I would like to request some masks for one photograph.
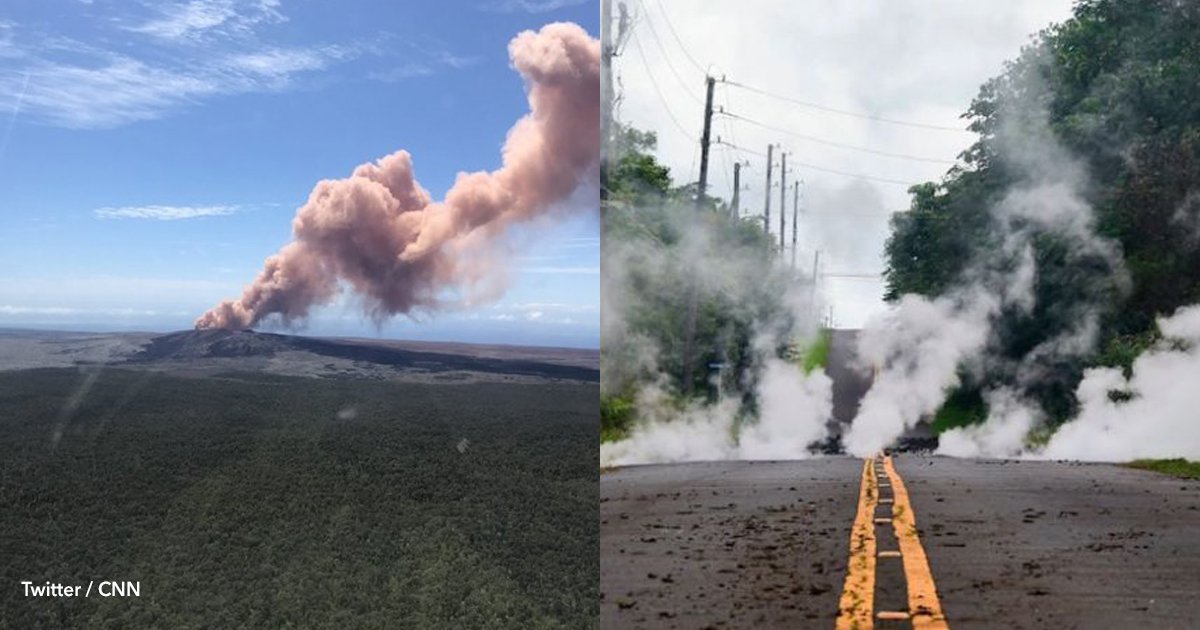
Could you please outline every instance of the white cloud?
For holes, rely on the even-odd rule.
[[[442,64],[451,68],[458,69],[466,68],[479,62],[479,57],[469,57],[459,56],[449,52],[443,51],[436,56],[437,60]]]
[[[26,306],[0,305],[0,315],[26,315],[30,314],[37,315],[62,315],[75,313],[78,310],[65,307],[36,307]]]
[[[594,313],[599,311],[596,305],[541,302],[528,302],[524,303],[499,304],[495,308],[509,309],[522,312],[530,312],[545,311],[557,313]]]
[[[167,5],[154,19],[127,26],[128,17],[100,23],[99,28],[116,28],[143,34],[149,41],[132,40],[118,49],[104,42],[113,40],[103,29],[98,38],[86,42],[9,23],[0,23],[0,58],[12,59],[11,72],[0,73],[0,110],[13,110],[19,101],[23,114],[41,123],[68,128],[107,128],[157,118],[215,97],[235,94],[278,91],[292,87],[300,77],[327,70],[331,65],[360,56],[367,49],[360,46],[330,45],[283,47],[260,41],[253,28],[260,23],[282,21],[277,0],[234,1],[230,0],[195,0]]]
[[[0,59],[10,62],[0,76],[0,111],[17,111],[36,122],[72,129],[111,128],[164,116],[223,96],[282,91],[301,85],[302,81],[351,60],[374,56],[390,64],[366,68],[362,75],[371,80],[391,82],[469,67],[480,59],[450,52],[445,44],[431,37],[417,37],[415,41],[400,40],[385,31],[348,43],[281,46],[265,39],[266,26],[287,21],[277,0],[195,0],[155,4],[147,1],[121,5],[125,8],[143,7],[139,12],[117,14],[109,20],[87,22],[98,31],[83,40],[0,18]]]
[[[194,206],[147,205],[146,206],[107,207],[94,210],[93,214],[100,219],[142,219],[166,221],[205,217],[230,215],[240,210],[240,206],[232,205]]]
[[[166,69],[153,67],[131,58],[117,56],[96,67],[77,66],[43,61],[36,64],[29,70],[32,77],[24,101],[25,109],[53,124],[73,128],[107,127],[133,121],[157,117],[162,111],[187,102],[196,97],[212,94],[220,89],[210,78],[177,74]],[[0,92],[8,91],[11,85],[4,85]]]
[[[592,249],[599,250],[600,242],[599,237],[577,237],[549,243],[550,249],[555,250]]]
[[[487,11],[507,13],[522,12],[535,14],[548,12],[582,4],[589,0],[494,0],[483,4],[480,8]]]
[[[276,91],[289,87],[297,75],[323,70],[333,63],[351,57],[354,53],[338,46],[308,49],[265,49],[250,53],[214,56],[194,65],[176,67],[150,63],[125,55],[103,53],[89,64],[70,63],[34,58],[25,70],[30,77],[22,103],[23,109],[51,124],[69,128],[105,128],[156,118],[209,97],[243,93]],[[10,73],[0,79],[0,105],[5,107],[19,93],[25,77]]]
[[[12,276],[0,277],[0,304],[42,308],[66,307],[83,311],[125,309],[150,310],[169,312],[185,309],[198,313],[219,299],[237,294],[243,286],[234,278],[220,282],[204,280],[97,274],[70,274],[72,275],[28,277]]]
[[[438,71],[446,69],[457,70],[466,68],[478,63],[479,57],[460,56],[445,50],[440,50],[432,53],[420,46],[410,46],[410,51],[403,61],[391,66],[369,72],[367,77],[372,80],[387,82],[395,82],[408,79],[435,75]],[[443,44],[431,38],[427,45],[439,49]]]
[[[128,30],[166,40],[194,40],[207,36],[241,34],[248,32],[254,25],[265,22],[279,22],[285,19],[279,11],[280,0],[258,0],[238,2],[234,0],[191,0],[166,4],[160,8],[157,17],[126,28]]]
[[[409,79],[433,75],[435,71],[434,67],[426,63],[418,62],[404,62],[396,66],[382,70],[373,71],[367,74],[369,79],[384,82],[394,82]]]
[[[14,45],[14,31],[17,27],[16,23],[11,21],[0,18],[0,58],[7,57],[19,57],[22,52]]]
[[[600,272],[599,267],[573,266],[533,266],[529,267],[519,267],[518,271],[526,273],[545,274],[593,275],[598,275]]]
[[[160,311],[143,309],[123,308],[112,308],[86,309],[57,306],[31,306],[9,305],[0,305],[0,316],[21,316],[25,315],[46,316],[77,315],[133,316],[158,316]]]
[[[325,69],[332,61],[353,56],[353,51],[344,47],[330,46],[310,49],[296,48],[269,48],[250,53],[234,55],[226,60],[226,67],[262,77],[274,79],[286,78],[298,73]]]
[[[551,302],[520,302],[516,303],[498,303],[488,308],[492,312],[486,316],[486,320],[501,322],[535,322],[539,324],[556,325],[594,324],[598,321],[599,307],[593,304],[575,304]],[[475,314],[471,319],[479,318]]]

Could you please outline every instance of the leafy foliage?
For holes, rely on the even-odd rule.
[[[619,440],[625,437],[633,422],[635,415],[635,405],[633,400],[626,396],[602,394],[600,401],[601,437],[602,442]]]
[[[832,341],[832,331],[825,329],[820,331],[813,341],[803,351],[801,363],[805,373],[810,373],[814,370],[819,369],[823,369],[827,366],[829,353]]]
[[[1130,463],[1129,467],[1153,471],[1185,479],[1200,479],[1200,462],[1195,462],[1180,458],[1172,459],[1150,459],[1136,460]]]
[[[256,627],[355,628],[595,628],[598,602],[596,540],[598,522],[595,459],[596,385],[428,385],[235,374],[203,379],[118,370],[102,371],[90,389],[79,388],[87,377],[70,368],[0,373],[0,577],[11,586],[22,580],[77,583],[104,579],[141,581],[140,599],[25,599],[15,585],[0,596],[0,628]],[[72,413],[69,405],[74,391],[87,391]],[[464,437],[471,446],[461,454],[454,446]]]
[[[962,427],[984,421],[987,416],[987,405],[979,389],[970,387],[962,387],[950,393],[940,409],[936,413],[930,428],[938,434],[951,429]]]
[[[616,147],[620,158],[613,167],[605,184],[609,192],[610,205],[631,205],[635,206],[658,202],[670,193],[672,184],[669,168],[658,163],[651,152],[658,142],[653,132],[646,132],[617,124],[617,136]]]

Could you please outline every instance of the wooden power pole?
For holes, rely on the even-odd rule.
[[[786,161],[787,152],[781,152],[781,175],[780,182],[781,186],[780,203],[780,255],[784,255],[785,249],[786,217],[786,176],[787,172]]]
[[[695,279],[689,277],[687,289],[687,305],[684,352],[683,392],[685,396],[692,394],[694,377],[695,335],[698,302],[696,283]],[[706,95],[702,136],[701,141],[701,158],[696,205],[698,210],[703,208],[707,186],[708,162],[711,128],[713,92],[715,81],[714,77],[706,77]]]
[[[794,184],[792,223],[792,240],[791,265],[794,271],[796,268],[798,229],[798,211],[800,182],[798,179]]]
[[[601,59],[602,63],[601,72],[602,108],[601,129],[601,177],[600,198],[602,206],[608,197],[609,177],[609,162],[612,151],[614,96],[612,78],[612,58],[615,54],[612,39],[612,0],[601,0],[601,32],[602,42]]]
[[[769,236],[770,228],[770,211],[771,189],[772,162],[773,158],[773,151],[774,145],[769,144],[767,155],[766,180],[764,220],[764,230]]]
[[[740,214],[739,204],[740,202],[740,180],[741,162],[735,162],[733,166],[733,188],[731,202],[731,215],[734,220],[738,219]]]
[[[698,207],[702,207],[706,193],[708,173],[709,150],[711,134],[712,104],[715,79],[711,77],[706,77],[706,94],[702,135],[701,140],[701,148],[700,171],[698,184],[697,203]]]

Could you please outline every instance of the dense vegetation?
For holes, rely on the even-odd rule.
[[[832,342],[832,331],[824,328],[803,351],[800,357],[800,362],[805,372],[808,373],[818,369],[823,369],[827,366],[830,349]]]
[[[248,373],[194,380],[138,371],[52,369],[0,373],[0,576],[0,628],[403,628],[594,628],[597,616],[596,385],[575,384],[517,385],[505,384],[429,385],[306,379]],[[94,579],[141,581],[140,599],[22,598],[19,581],[81,583]],[[464,437],[470,442],[464,453],[455,448]]]
[[[1049,135],[1085,165],[1090,175],[1085,195],[1094,209],[1097,233],[1119,247],[1129,282],[1052,234],[1039,234],[1033,242],[1038,271],[1033,312],[1005,312],[998,330],[996,355],[1014,360],[1076,324],[1086,311],[1099,310],[1099,341],[1095,352],[1059,361],[1028,393],[1041,404],[1053,424],[1075,413],[1073,390],[1089,365],[1130,366],[1134,357],[1155,339],[1155,318],[1200,299],[1200,2],[1173,0],[1079,0],[1072,18],[1043,32],[997,77],[985,83],[966,115],[981,138],[962,155],[965,165],[952,169],[941,182],[913,187],[911,211],[896,215],[887,248],[889,300],[906,293],[941,296],[964,282],[963,270],[994,259],[1001,246],[991,209],[1022,177],[1012,164],[1021,147],[1003,141],[1001,128],[1045,116]],[[937,420],[943,428],[984,418],[982,391],[1012,379],[1014,375],[993,367],[984,373],[964,374],[967,383],[953,394]]]
[[[1171,459],[1146,459],[1136,460],[1128,464],[1130,467],[1157,472],[1185,479],[1200,479],[1200,462],[1191,461],[1179,458]]]
[[[708,197],[698,205],[695,185],[675,186],[669,172],[652,154],[656,143],[654,134],[618,125],[618,159],[610,169],[603,219],[604,237],[605,301],[618,306],[605,311],[624,320],[620,334],[605,335],[602,346],[602,438],[619,439],[635,418],[634,393],[646,382],[665,387],[683,403],[693,400],[714,400],[719,394],[745,396],[751,409],[755,360],[751,346],[753,337],[769,324],[785,332],[791,316],[783,301],[788,286],[796,280],[773,263],[777,253],[759,218],[736,218],[723,200]],[[694,303],[694,343],[689,359],[686,336],[690,305]]]

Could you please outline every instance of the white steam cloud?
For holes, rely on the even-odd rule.
[[[711,405],[694,403],[681,410],[674,407],[663,387],[652,387],[642,390],[637,401],[642,414],[642,419],[627,439],[601,444],[600,461],[603,466],[694,461],[798,459],[810,457],[809,446],[826,437],[828,420],[832,410],[832,382],[824,373],[816,370],[807,374],[801,368],[780,359],[767,359],[757,392],[762,410],[756,420],[740,424],[740,401],[726,397]]]
[[[895,310],[869,323],[860,338],[859,357],[878,373],[843,441],[848,453],[865,457],[889,446],[940,408],[948,392],[960,384],[959,371],[1001,370],[1010,375],[1012,384],[984,392],[990,415],[982,425],[950,430],[940,437],[940,453],[962,456],[1014,456],[1027,451],[1027,434],[1044,421],[1040,409],[1025,400],[1022,390],[1037,383],[1065,360],[1091,352],[1097,336],[1099,313],[1113,290],[1120,292],[1129,286],[1118,245],[1096,234],[1094,213],[1086,195],[1090,185],[1086,168],[1054,140],[1043,109],[1029,103],[1010,103],[994,141],[1009,168],[1018,174],[1019,183],[988,209],[998,248],[962,273],[963,283],[954,291],[934,299],[911,295],[903,296]],[[1097,289],[1071,306],[1070,324],[1014,362],[998,353],[997,323],[1005,314],[1028,315],[1036,308],[1039,270],[1034,254],[1034,240],[1048,235],[1066,243],[1068,263],[1087,261],[1101,278],[1081,278],[1079,282],[1097,282]]]
[[[1200,311],[1200,304],[1178,309],[1174,315],[1159,320],[1158,325],[1164,339],[1136,359],[1129,379],[1117,368],[1088,369],[1076,392],[1081,407],[1078,417],[1060,428],[1037,455],[1055,459],[1083,459],[1099,461],[1125,461],[1138,458],[1163,457],[1182,457],[1200,460],[1200,427],[1196,415],[1200,405]],[[1122,392],[1131,397],[1115,399],[1109,392]]]
[[[998,310],[999,300],[984,291],[977,290],[961,295],[930,300],[916,295],[904,295],[896,310],[883,317],[869,321],[859,337],[858,357],[867,366],[881,370],[861,402],[857,415],[843,438],[843,447],[854,456],[868,457],[889,446],[926,416],[936,411],[943,401],[946,391],[958,384],[957,368],[964,359],[982,350],[990,332],[990,320]]]
[[[607,392],[633,380],[639,383],[635,402],[639,418],[626,439],[601,444],[600,459],[604,466],[653,463],[742,459],[795,459],[809,456],[809,446],[825,438],[832,409],[832,383],[819,369],[807,374],[799,364],[776,357],[778,347],[801,338],[815,339],[816,296],[810,278],[802,278],[785,267],[780,257],[766,259],[760,250],[723,247],[715,232],[722,227],[689,208],[664,211],[669,233],[677,237],[670,248],[652,239],[606,238],[602,258],[602,336],[605,341],[602,371],[603,386]],[[678,278],[689,278],[701,300],[720,302],[732,308],[739,320],[752,325],[750,356],[740,358],[754,382],[747,384],[758,406],[752,410],[719,370],[710,375],[718,393],[715,400],[681,402],[666,378],[668,358],[654,340],[637,333],[632,320],[645,309],[664,308],[645,293],[632,290],[639,283],[675,290]],[[783,312],[760,313],[753,310],[764,302],[761,292],[784,286]]]

